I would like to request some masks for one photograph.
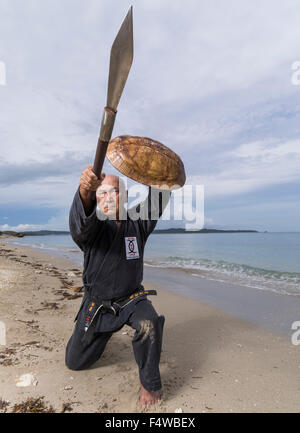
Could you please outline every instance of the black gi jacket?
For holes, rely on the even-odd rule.
[[[128,296],[140,288],[143,278],[143,264],[144,248],[148,237],[154,229],[170,198],[171,191],[162,191],[163,201],[161,194],[155,194],[151,197],[151,187],[149,187],[148,198],[136,207],[136,211],[140,211],[140,218],[135,221],[128,216],[130,208],[127,212],[127,220],[122,220],[119,228],[113,220],[98,220],[96,213],[96,200],[94,210],[90,215],[86,216],[78,189],[75,195],[70,211],[69,220],[71,237],[84,253],[83,283],[89,294],[100,301],[105,300],[115,300],[119,298]],[[156,213],[154,219],[150,220],[150,211],[153,219],[153,209]],[[133,250],[133,254],[129,253]]]

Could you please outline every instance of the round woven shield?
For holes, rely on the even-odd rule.
[[[164,189],[176,189],[181,187],[185,184],[186,178],[183,162],[177,154],[163,144],[150,138],[124,135],[112,139],[109,143],[106,155],[113,166],[124,175],[138,182],[146,185]]]

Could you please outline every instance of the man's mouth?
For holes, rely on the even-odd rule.
[[[105,212],[112,210],[116,209],[115,208],[115,206],[113,205],[105,205],[104,207],[104,211],[107,211]]]

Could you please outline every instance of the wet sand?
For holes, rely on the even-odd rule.
[[[300,320],[300,294],[290,295],[277,293],[270,291],[242,285],[233,280],[221,281],[217,281],[213,279],[208,279],[206,275],[202,277],[190,270],[158,268],[144,266],[144,278],[155,283],[159,284],[161,288],[168,289],[177,293],[208,304],[241,319],[247,320],[262,326],[267,330],[290,339],[292,332],[291,326],[296,321]]]
[[[73,412],[173,412],[180,407],[184,413],[191,412],[299,412],[300,390],[299,378],[300,370],[300,345],[296,346],[288,339],[266,330],[261,326],[236,317],[208,304],[162,288],[149,279],[149,273],[145,273],[145,288],[157,288],[159,295],[150,298],[159,314],[164,314],[166,318],[161,365],[163,388],[163,397],[161,402],[150,409],[140,409],[138,402],[138,371],[132,351],[131,340],[134,331],[126,326],[112,337],[101,359],[89,370],[77,372],[68,370],[64,364],[65,347],[73,329],[73,321],[81,301],[81,294],[75,293],[69,286],[81,286],[81,268],[70,261],[26,248],[9,245],[0,240],[0,320],[6,325],[6,345],[0,346],[0,411],[12,412],[15,404],[24,402],[28,398],[44,397],[45,404],[57,412],[69,410]],[[27,372],[34,376],[34,383],[24,388],[16,386],[16,379]]]

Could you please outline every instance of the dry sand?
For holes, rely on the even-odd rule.
[[[294,346],[289,339],[285,339],[265,330],[254,324],[236,318],[208,305],[160,288],[144,280],[145,288],[158,288],[159,296],[150,298],[159,314],[164,314],[166,318],[161,365],[163,388],[163,400],[150,409],[140,409],[138,403],[138,372],[131,346],[132,329],[126,326],[111,338],[102,358],[89,370],[76,372],[67,369],[64,362],[65,347],[74,327],[73,321],[81,301],[81,295],[73,300],[74,292],[65,284],[81,285],[81,269],[72,262],[23,247],[7,245],[2,241],[0,245],[0,319],[6,326],[6,345],[0,346],[0,410],[11,412],[14,405],[32,397],[44,396],[45,403],[59,413],[67,402],[73,412],[173,412],[180,407],[184,413],[191,412],[299,412],[300,394],[300,346]],[[35,376],[35,383],[25,388],[16,387],[16,379],[27,372]],[[1,399],[10,403],[4,410]]]

